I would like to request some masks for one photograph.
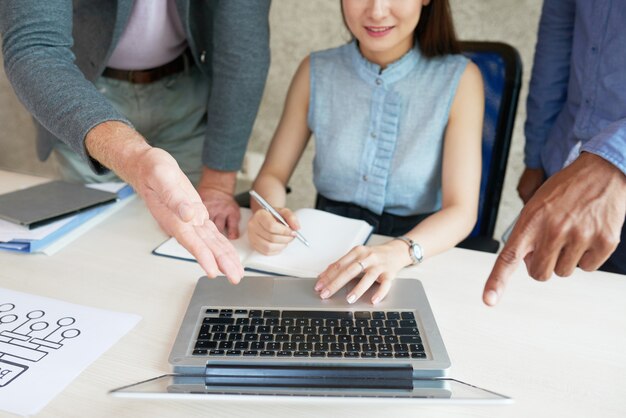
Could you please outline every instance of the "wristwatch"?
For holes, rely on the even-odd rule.
[[[424,257],[423,256],[423,251],[420,245],[409,238],[405,236],[401,236],[394,238],[405,242],[409,247],[409,255],[412,261],[412,265],[416,265],[422,262]]]

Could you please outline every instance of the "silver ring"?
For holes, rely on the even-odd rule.
[[[363,272],[365,270],[365,266],[361,261],[357,261],[357,262],[361,268],[361,272]]]

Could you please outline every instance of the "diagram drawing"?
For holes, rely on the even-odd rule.
[[[68,340],[78,337],[81,333],[79,329],[72,327],[76,322],[75,318],[68,316],[57,319],[45,318],[46,314],[43,310],[33,310],[21,317],[17,313],[16,305],[12,303],[0,303],[0,390],[15,380],[32,366],[43,359],[48,355],[62,349]]]

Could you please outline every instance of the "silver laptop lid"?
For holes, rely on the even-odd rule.
[[[283,366],[290,368],[325,367],[332,368],[362,368],[367,375],[372,369],[391,370],[394,376],[408,372],[414,378],[444,377],[450,367],[450,361],[421,283],[414,279],[396,279],[392,291],[383,301],[374,306],[367,301],[371,300],[371,294],[366,293],[360,300],[350,306],[345,300],[348,289],[343,289],[330,299],[322,301],[313,289],[316,278],[305,279],[290,277],[245,277],[239,285],[233,286],[223,277],[212,279],[202,277],[198,281],[168,360],[176,373],[204,375],[208,367],[214,370],[231,370],[243,367],[265,367],[267,371]],[[423,347],[424,358],[388,358],[306,357],[271,357],[236,355],[200,353],[194,351],[203,322],[217,322],[221,311],[231,309],[235,318],[244,316],[235,314],[237,310],[249,314],[253,311],[308,312],[323,314],[329,310],[344,318],[367,312],[388,312],[413,313]]]

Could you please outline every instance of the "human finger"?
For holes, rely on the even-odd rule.
[[[345,255],[333,263],[328,266],[319,276],[318,280],[315,286],[315,291],[320,291],[329,282],[334,279],[338,275],[349,265],[355,261],[363,252],[359,247],[354,248]],[[365,268],[359,265],[359,270],[363,270]],[[361,272],[359,271],[357,274]]]
[[[204,225],[194,228],[200,237],[201,237],[205,244],[211,251],[221,272],[234,284],[238,283],[243,276],[244,271],[237,252],[231,243],[227,240],[225,236],[220,233],[210,220],[207,220]]]
[[[240,234],[239,230],[240,212],[238,208],[232,211],[227,214],[225,220],[226,230],[228,238],[232,240],[238,238]]]
[[[556,264],[563,248],[564,236],[563,234],[558,232],[554,234],[544,231],[542,237],[533,249],[533,256],[531,261],[527,265],[528,274],[534,279],[540,281],[547,281],[552,277]]]
[[[509,239],[498,256],[484,287],[483,298],[484,303],[490,306],[496,306],[505,289],[508,281],[520,262],[529,251],[525,242],[521,232],[522,228],[518,220],[518,224],[514,228]],[[519,221],[524,221],[521,217]]]
[[[334,276],[327,279],[324,283],[324,285],[320,292],[320,296],[322,299],[326,299],[330,297],[365,270],[367,267],[361,262],[355,259],[355,260],[338,271]]]
[[[564,246],[554,269],[555,274],[561,277],[567,277],[573,274],[574,271],[587,248],[586,243],[581,240],[572,239],[574,240],[569,240],[568,244]]]
[[[390,290],[392,285],[392,278],[384,278],[379,281],[379,286],[377,290],[372,297],[371,302],[372,304],[376,305],[386,297]]]
[[[267,255],[272,255],[280,253],[287,245],[290,242],[273,242],[270,240],[266,239],[258,234],[258,231],[254,230],[249,230],[249,234],[250,242],[253,248],[262,254]]]
[[[300,228],[300,224],[297,218],[297,217],[290,209],[286,208],[282,208],[278,210],[280,214],[281,214],[292,230],[299,230]]]
[[[618,244],[607,241],[597,240],[600,242],[594,242],[593,246],[589,247],[584,253],[579,261],[579,267],[585,271],[594,271],[604,264],[614,251]]]
[[[349,292],[346,298],[347,302],[351,304],[355,303],[378,279],[380,275],[383,271],[381,268],[371,267],[366,270],[364,275],[358,282],[354,288]]]
[[[269,235],[296,236],[293,230],[279,222],[276,218],[267,211],[263,210],[264,211],[257,211],[256,215],[259,223],[262,228]]]

